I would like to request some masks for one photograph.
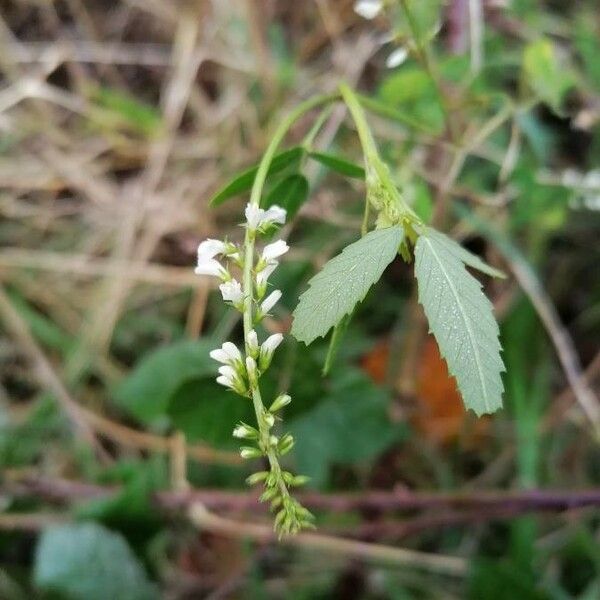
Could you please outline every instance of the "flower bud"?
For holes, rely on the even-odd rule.
[[[281,455],[284,455],[290,451],[294,445],[294,440],[292,434],[285,434],[279,441],[277,447],[278,450]]]
[[[275,421],[275,417],[269,412],[265,411],[263,414],[263,419],[265,423],[269,428],[273,427]]]
[[[274,413],[280,410],[291,402],[291,397],[287,394],[282,394],[277,397],[271,405],[269,409],[270,413]]]
[[[251,387],[256,387],[258,378],[258,372],[256,362],[251,356],[246,356],[246,370],[249,382]]]
[[[244,439],[258,439],[259,433],[255,428],[248,425],[244,423],[240,423],[233,429],[233,436],[237,438]]]
[[[247,347],[247,351],[251,357],[255,359],[258,358],[259,353],[260,349],[257,335],[255,331],[256,330],[252,330],[248,333],[246,343]]]
[[[247,484],[250,485],[255,485],[262,482],[266,480],[269,475],[269,471],[260,471],[262,472],[257,472],[249,476],[246,480]]]
[[[247,459],[258,458],[264,454],[256,447],[251,447],[245,446],[240,449],[240,454],[243,459]]]

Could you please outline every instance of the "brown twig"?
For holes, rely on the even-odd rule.
[[[287,536],[280,540],[282,544],[313,551],[329,552],[337,556],[359,559],[374,563],[383,563],[397,566],[401,565],[456,576],[464,576],[468,570],[465,559],[437,554],[430,554],[413,550],[370,543],[313,533],[301,533],[293,536]],[[276,535],[270,526],[225,518],[210,512],[200,503],[193,503],[188,510],[188,516],[198,528],[236,538],[249,538],[259,542],[270,542],[276,540]]]
[[[415,492],[404,490],[327,494],[312,492],[299,493],[298,497],[309,509],[340,513],[359,511],[374,511],[380,513],[398,511],[433,510],[512,510],[517,514],[542,511],[559,511],[587,507],[600,507],[600,488],[576,490],[539,489],[517,491],[489,491],[436,493],[432,492]],[[104,486],[57,478],[50,478],[24,473],[7,471],[5,475],[4,486],[7,492],[16,492],[64,502],[97,498],[116,493],[119,487]],[[201,503],[210,510],[233,512],[255,512],[264,505],[258,504],[258,495],[251,492],[236,492],[206,489],[194,489],[187,491],[162,491],[155,494],[154,499],[159,507],[169,510],[181,510],[195,503]]]

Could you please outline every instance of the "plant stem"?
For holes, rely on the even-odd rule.
[[[411,32],[416,52],[417,58],[426,72],[433,85],[444,115],[447,130],[451,142],[456,143],[458,139],[454,129],[446,99],[438,79],[437,75],[434,71],[434,65],[426,45],[423,44],[421,38],[421,32],[418,24],[410,10],[408,0],[399,0],[403,12]]]
[[[291,126],[301,115],[318,106],[332,102],[338,98],[339,94],[331,94],[312,97],[301,103],[278,125],[260,162],[250,195],[250,205],[259,206],[269,168],[277,149]],[[256,233],[247,226],[244,244],[244,258],[243,281],[244,305],[243,317],[244,335],[246,354],[249,350],[248,343],[248,336],[254,325],[254,305],[255,301],[253,276],[255,237]],[[265,452],[269,462],[271,470],[277,477],[280,482],[279,486],[282,496],[288,497],[289,493],[285,484],[280,476],[281,469],[276,453],[269,443],[270,432],[265,423],[264,416],[265,410],[258,382],[250,382],[252,400],[258,426],[260,447]]]
[[[389,197],[394,199],[403,215],[416,222],[420,220],[409,205],[405,201],[399,193],[387,167],[380,157],[377,147],[366,119],[365,113],[356,94],[346,83],[340,83],[340,92],[354,121],[363,150],[366,172],[367,192],[370,184],[370,179],[374,176],[380,184],[386,188]],[[367,193],[366,203],[361,231],[365,236],[368,220],[368,214],[369,194]]]

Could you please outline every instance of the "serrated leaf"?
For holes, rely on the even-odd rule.
[[[275,185],[267,197],[264,204],[265,209],[275,204],[285,209],[287,212],[286,220],[289,222],[296,214],[302,205],[307,200],[309,193],[309,183],[305,176],[299,173],[295,173],[286,177]]]
[[[345,159],[329,153],[317,152],[310,152],[308,156],[332,170],[349,177],[361,179],[365,179],[365,172],[364,168]]]
[[[506,278],[506,275],[501,271],[492,267],[483,261],[477,256],[466,249],[451,238],[441,232],[431,228],[426,228],[426,235],[430,238],[435,238],[438,244],[443,247],[445,251],[452,254],[467,265],[484,273],[493,277],[502,278]]]
[[[213,207],[221,204],[227,200],[251,189],[258,169],[258,164],[239,174],[213,196],[209,203]],[[281,171],[293,163],[301,157],[304,152],[303,147],[297,146],[279,153],[274,157],[268,171],[268,175],[272,175]]]
[[[323,336],[345,316],[350,313],[358,302],[362,301],[373,284],[378,281],[386,267],[395,257],[403,237],[403,229],[398,226],[373,231],[348,246],[337,256],[330,260],[318,274],[311,279],[308,290],[302,295],[294,313],[294,320],[291,333],[299,340],[308,344],[318,337]]]
[[[479,415],[493,412],[502,407],[503,386],[500,374],[505,369],[500,355],[501,347],[498,339],[499,329],[492,312],[492,305],[483,293],[479,282],[467,271],[463,262],[457,254],[448,250],[448,245],[429,228],[419,236],[415,248],[415,272],[418,282],[418,296],[429,322],[430,330],[436,338],[441,354],[446,360],[451,374],[455,377],[466,407],[474,410]]]

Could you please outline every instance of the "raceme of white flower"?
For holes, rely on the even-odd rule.
[[[274,415],[292,401],[288,394],[279,395],[267,410],[263,405],[258,381],[271,364],[274,353],[284,339],[281,333],[272,334],[261,343],[256,330],[248,327],[248,322],[255,326],[271,311],[283,295],[277,288],[266,295],[269,278],[279,264],[278,259],[290,250],[285,240],[278,240],[264,246],[260,254],[254,252],[254,244],[257,236],[272,231],[273,227],[285,224],[286,211],[277,205],[264,209],[250,202],[245,209],[246,223],[246,238],[243,249],[232,242],[208,239],[199,244],[196,274],[218,276],[222,281],[218,288],[224,301],[243,313],[245,335],[243,351],[230,341],[224,342],[221,347],[211,351],[209,356],[221,364],[216,382],[241,396],[252,400],[257,420],[257,428],[241,422],[233,429],[233,436],[256,444],[241,447],[240,454],[244,459],[267,458],[271,471],[255,473],[248,478],[249,485],[261,483],[266,487],[260,501],[269,501],[276,514],[275,527],[279,534],[294,533],[303,528],[312,526],[312,515],[291,496],[288,488],[301,485],[307,481],[306,477],[295,476],[279,467],[279,459],[293,447],[294,439],[289,433],[278,437],[271,432],[276,420]],[[229,272],[232,266],[239,267],[244,275],[242,283]]]

